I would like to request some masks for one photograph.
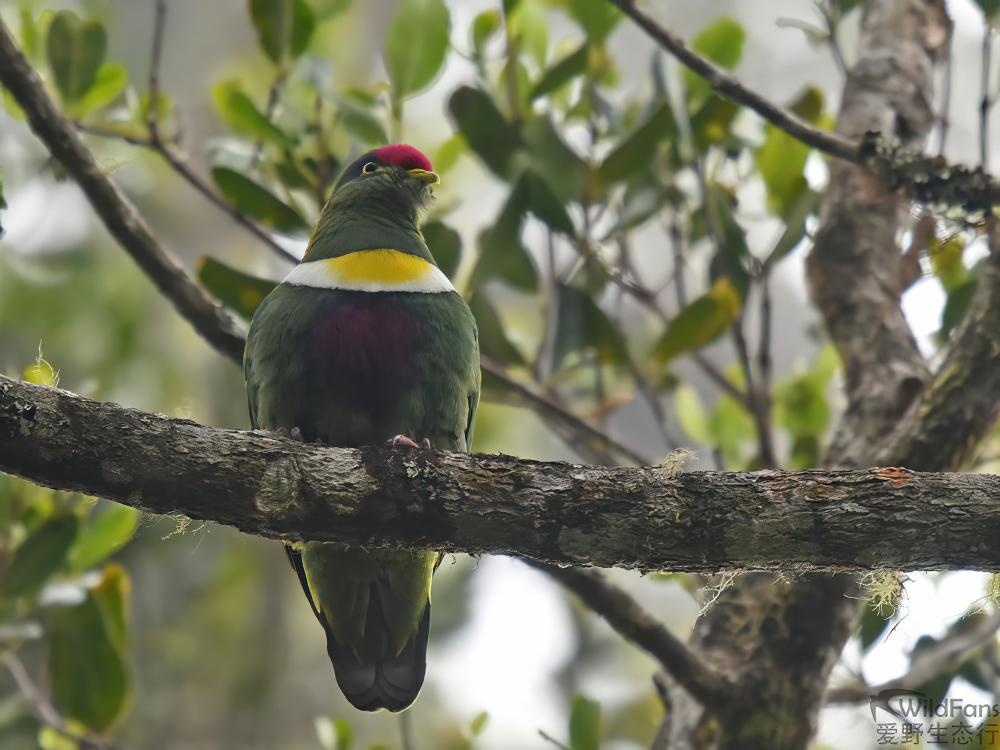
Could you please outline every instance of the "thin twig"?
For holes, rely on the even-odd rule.
[[[150,135],[150,139],[155,142],[160,141],[158,121],[160,113],[159,108],[160,84],[160,69],[167,8],[165,0],[154,0],[154,29],[148,81],[148,101],[146,113],[146,122]]]
[[[42,723],[68,739],[76,742],[80,750],[116,750],[114,745],[98,737],[74,731],[41,691],[30,677],[25,666],[15,652],[7,652],[4,657],[5,664],[18,689],[27,701],[35,717]]]
[[[953,52],[953,45],[950,39],[942,68],[943,72],[941,109],[938,117],[939,123],[937,150],[938,155],[944,156],[951,122],[950,117],[952,84]]]
[[[699,660],[685,645],[623,589],[611,583],[601,574],[578,568],[565,568],[527,560],[527,563],[545,572],[574,593],[591,609],[600,615],[623,637],[641,648],[655,658],[674,680],[711,711],[719,710],[729,701],[732,688],[724,677]]]
[[[992,103],[990,92],[991,65],[992,53],[992,26],[987,18],[984,27],[984,33],[981,50],[981,68],[979,118],[980,160],[983,170],[989,170],[989,127],[990,111]]]

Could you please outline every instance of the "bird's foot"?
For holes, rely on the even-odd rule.
[[[399,434],[386,442],[394,448],[404,446],[411,448],[419,448],[422,446],[406,435]]]

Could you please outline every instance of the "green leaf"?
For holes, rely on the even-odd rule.
[[[479,257],[472,274],[471,284],[474,289],[493,278],[502,278],[513,286],[528,291],[534,291],[537,287],[537,273],[533,259],[521,241],[520,235],[527,207],[527,195],[522,182],[518,183],[512,191],[493,225],[483,230],[478,237]]]
[[[473,738],[480,736],[485,729],[488,723],[489,715],[486,711],[482,711],[474,717],[470,724],[470,733]]]
[[[10,598],[33,595],[39,591],[49,578],[63,566],[78,529],[78,521],[75,515],[63,515],[48,519],[44,524],[30,534],[15,551],[13,558],[4,578],[2,592],[5,597]]]
[[[461,260],[462,246],[461,237],[457,231],[440,221],[432,221],[422,226],[421,230],[424,236],[426,243],[439,267],[449,278],[453,278]]]
[[[92,86],[88,89],[73,110],[81,117],[88,113],[105,107],[115,101],[123,92],[127,84],[128,74],[125,67],[117,63],[104,63],[98,71],[96,78]]]
[[[687,384],[681,384],[676,390],[674,396],[674,405],[679,424],[688,436],[697,443],[708,444],[712,443],[709,421],[709,416],[694,388]]]
[[[569,0],[567,9],[571,16],[577,21],[587,34],[588,38],[597,43],[602,43],[622,18],[621,12],[610,3],[591,0]]]
[[[476,320],[481,350],[484,354],[505,364],[524,365],[525,360],[522,354],[507,336],[502,323],[495,309],[484,293],[477,292],[469,299],[468,304]]]
[[[714,233],[718,234],[719,247],[710,264],[710,275],[713,281],[727,276],[742,296],[746,295],[750,277],[748,269],[751,260],[751,256],[743,228],[737,221],[734,213],[736,206],[734,195],[724,186],[718,183],[713,183],[709,186],[708,199],[708,214]]]
[[[603,161],[599,169],[600,176],[609,183],[626,179],[644,173],[653,157],[659,144],[665,139],[674,137],[678,130],[669,103],[664,101],[647,120],[619,142]]]
[[[609,364],[621,364],[627,360],[627,354],[622,336],[604,312],[587,293],[572,286],[560,285],[557,291],[558,304],[556,329],[553,350],[553,369],[560,370],[568,354],[585,350],[594,350],[600,361]]]
[[[774,265],[790,253],[801,241],[806,236],[807,219],[812,215],[818,212],[821,197],[819,193],[809,189],[799,197],[785,219],[785,228],[765,262],[769,265]]]
[[[106,507],[90,519],[81,529],[69,551],[69,565],[73,571],[83,571],[101,562],[124,546],[133,536],[138,526],[140,514],[135,508],[115,503],[108,503]]]
[[[552,93],[560,88],[574,78],[587,72],[589,46],[585,43],[574,52],[564,57],[547,69],[531,90],[530,95],[531,101]]]
[[[576,233],[572,220],[562,202],[554,193],[549,185],[535,170],[528,167],[520,177],[517,189],[524,190],[528,210],[552,229],[571,237]]]
[[[741,294],[728,278],[721,276],[707,293],[696,299],[678,313],[669,323],[666,330],[654,347],[653,356],[661,363],[666,363],[681,354],[698,349],[716,339],[730,327],[738,315],[742,304]]]
[[[735,68],[741,60],[746,36],[744,29],[734,18],[723,16],[702,30],[691,43],[692,49],[721,67],[729,69]],[[711,90],[709,84],[696,74],[686,69],[682,73],[688,102],[703,102]]]
[[[539,67],[545,66],[548,47],[548,22],[545,6],[537,0],[521,0],[516,7],[508,16],[508,26],[511,37],[517,47],[526,51],[532,56]]]
[[[80,722],[92,730],[100,732],[109,728],[122,716],[130,700],[130,680],[124,648],[125,607],[128,599],[128,577],[119,566],[109,566],[98,585],[88,591],[85,600],[78,605],[54,607],[47,611],[46,624],[49,646],[49,672],[53,696],[60,711],[69,718]]]
[[[197,275],[200,282],[215,298],[247,320],[251,319],[254,312],[264,298],[276,286],[277,282],[247,274],[231,267],[213,258],[205,256],[199,260]]]
[[[809,188],[803,172],[811,149],[800,141],[787,134],[784,130],[768,125],[765,141],[756,153],[755,160],[766,188],[769,210],[784,218],[794,209],[798,200]],[[788,107],[807,120],[813,122],[822,114],[822,93],[817,89],[809,87]]]
[[[932,238],[929,249],[929,254],[932,271],[939,279],[946,292],[951,293],[967,282],[969,275],[963,259],[965,244],[960,234],[942,242],[936,238]]]
[[[227,200],[243,212],[279,232],[290,235],[303,236],[308,235],[309,227],[297,211],[279,199],[266,188],[240,173],[227,167],[218,166],[213,168],[211,173],[214,181]]]
[[[469,148],[480,157],[486,166],[496,175],[506,179],[509,175],[512,156],[523,144],[521,137],[517,131],[503,116],[491,97],[480,89],[464,86],[457,89],[449,100],[449,110],[457,128],[464,136]]]
[[[49,28],[46,47],[49,64],[53,72],[55,84],[64,102],[71,104],[79,101],[95,82],[105,57],[107,45],[107,37],[103,25],[95,20],[84,20],[71,11],[65,10],[56,13]]]
[[[717,399],[709,421],[709,429],[712,444],[717,447],[722,457],[724,466],[730,468],[749,468],[740,464],[744,445],[752,443],[755,433],[754,421],[743,405],[728,394],[724,394]]]
[[[297,58],[307,49],[316,25],[316,18],[307,0],[295,0],[293,8],[293,23],[290,42],[290,53],[293,58]]]
[[[578,694],[573,696],[572,701],[569,720],[569,742],[570,750],[599,750],[601,729],[601,705],[597,702]]]
[[[724,143],[731,138],[731,126],[736,116],[739,112],[739,107],[728,100],[713,94],[707,94],[703,103],[690,118],[692,132],[694,143],[700,152],[704,152],[709,146]]]
[[[557,198],[564,203],[578,201],[582,198],[587,187],[590,169],[577,153],[567,144],[550,118],[546,116],[539,116],[529,119],[523,126],[523,136],[527,152],[526,159],[518,159],[519,164],[525,164],[540,175]]]
[[[482,61],[485,53],[485,46],[491,37],[502,28],[502,16],[498,8],[490,8],[480,13],[474,18],[470,32],[470,36],[474,54],[477,60]]]
[[[219,116],[228,126],[241,135],[282,146],[290,146],[290,140],[287,135],[274,125],[257,107],[252,100],[243,90],[239,80],[229,80],[215,86],[212,91],[213,102]]]
[[[724,16],[719,18],[700,32],[691,43],[691,48],[721,67],[731,69],[737,66],[742,57],[746,34],[740,23],[733,18]]]
[[[448,9],[443,0],[400,0],[387,31],[383,55],[392,86],[392,97],[397,102],[429,85],[443,64],[449,47],[450,17]]]
[[[367,146],[373,146],[387,143],[389,139],[383,124],[371,111],[349,97],[338,97],[338,113],[341,124],[348,133],[358,141]]]
[[[315,27],[315,17],[311,8],[306,0],[249,0],[250,17],[257,32],[259,45],[271,61],[276,64],[282,63],[286,54],[296,57],[306,49]]]

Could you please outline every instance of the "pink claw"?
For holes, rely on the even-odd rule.
[[[420,446],[410,438],[404,435],[400,434],[393,437],[389,442],[394,447],[405,446],[413,448],[419,448]]]

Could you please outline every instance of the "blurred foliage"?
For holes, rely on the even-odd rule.
[[[447,179],[423,229],[439,265],[465,294],[477,319],[484,354],[611,432],[625,424],[652,460],[670,451],[674,427],[717,468],[743,470],[760,467],[760,418],[774,427],[776,463],[791,470],[817,466],[835,419],[839,356],[787,312],[768,329],[772,289],[816,227],[824,165],[807,147],[714,94],[704,81],[653,53],[637,86],[611,44],[624,18],[611,4],[589,0],[499,0],[460,29],[444,0],[399,0],[367,58],[367,4],[338,0],[246,0],[243,22],[256,47],[195,84],[217,119],[217,132],[195,162],[219,197],[290,247],[301,246],[344,164],[376,144],[413,137]],[[399,726],[388,716],[361,716],[332,701],[332,679],[318,635],[275,546],[171,518],[142,524],[135,510],[0,476],[0,636],[41,678],[58,710],[78,735],[114,736],[137,747],[398,748]],[[105,241],[78,239],[0,254],[0,367],[36,383],[57,384],[61,373],[42,356],[39,341],[67,373],[65,386],[95,396],[224,425],[247,425],[240,376],[181,323],[148,281]],[[151,120],[165,143],[179,141],[192,101],[176,101],[170,88],[149,92],[146,67],[112,59],[125,32],[108,4],[82,2],[58,11],[37,0],[11,12],[23,49],[69,117],[111,138],[92,143],[116,165],[118,140],[149,142]],[[600,703],[580,694],[582,678],[633,652],[571,607],[573,652],[558,681],[567,717],[565,743],[572,750],[649,745],[663,712],[648,678],[635,679],[628,698]],[[281,273],[246,253],[250,237],[240,235],[238,255],[225,243],[200,243],[197,278],[223,304],[247,320]],[[929,276],[946,294],[939,337],[942,344],[964,317],[983,263],[974,260],[980,239],[962,231],[933,239],[927,253]],[[413,713],[418,746],[468,750],[505,735],[492,707],[463,718],[430,689]],[[465,559],[438,572],[435,584],[434,645],[445,643],[468,624],[474,567]],[[478,449],[544,450],[525,413],[483,404],[476,436]],[[74,748],[79,744],[38,723],[17,697],[0,703],[0,747]],[[748,39],[738,20],[719,16],[692,38],[691,47],[724,68],[739,69]],[[59,169],[28,153],[0,176],[0,206],[32,179],[58,185]],[[797,115],[821,127],[833,126],[824,91],[809,85],[786,103]],[[406,108],[429,88],[442,95],[451,127],[425,128]],[[862,651],[876,647],[899,618],[866,609],[858,630]],[[957,676],[989,690],[979,653],[927,688],[941,697]],[[482,225],[468,232],[456,209],[476,203],[485,184],[500,191]],[[158,223],[179,218],[156,215],[178,201],[153,173],[157,188],[139,199]],[[698,588],[690,575],[659,576],[684,600]],[[860,3],[823,3],[832,29]],[[801,354],[775,354],[787,335],[808,346]],[[361,76],[347,70],[350,55],[369,61]],[[11,119],[24,115],[6,91],[2,101]],[[992,23],[997,3],[978,3]],[[647,662],[624,667],[647,676]]]

